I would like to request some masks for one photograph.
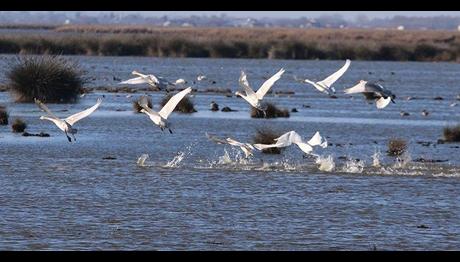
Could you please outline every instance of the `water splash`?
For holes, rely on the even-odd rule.
[[[192,148],[195,146],[196,142],[195,142],[185,147],[185,150],[183,151],[178,152],[174,158],[170,161],[166,163],[167,164],[163,166],[169,168],[174,168],[179,167],[179,164],[183,161],[186,156],[190,156],[192,153]]]
[[[365,165],[365,162],[361,160],[356,160],[350,159],[346,161],[346,162],[342,169],[344,171],[342,172],[351,173],[362,173],[364,169]]]
[[[231,164],[233,162],[227,150],[224,147],[224,155],[219,157],[217,164]]]
[[[245,165],[250,164],[250,159],[246,158],[242,151],[238,150],[234,148],[231,148],[231,153],[228,152],[226,148],[224,148],[224,155],[219,157],[217,161],[214,161],[210,162],[211,167],[212,166],[219,165],[237,165],[235,164],[241,165]]]
[[[138,158],[137,162],[137,166],[144,167],[146,166],[145,162],[149,157],[149,155],[147,154],[143,154]]]
[[[327,157],[318,156],[318,157],[315,162],[315,163],[319,165],[318,168],[321,171],[329,172],[333,171],[335,167],[335,163],[333,158],[332,155],[328,155]]]
[[[164,166],[165,167],[173,168],[178,167],[179,163],[181,163],[184,158],[185,154],[184,152],[179,152],[175,157]]]
[[[373,167],[381,167],[380,159],[381,153],[379,150],[376,150],[372,156],[373,163],[372,164]]]
[[[396,162],[393,167],[396,168],[405,168],[412,160],[410,153],[406,151],[401,156],[396,158]]]

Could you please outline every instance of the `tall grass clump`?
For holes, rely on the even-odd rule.
[[[8,125],[8,119],[9,115],[7,111],[6,107],[2,106],[0,106],[0,125]]]
[[[27,124],[23,121],[21,119],[17,118],[18,119],[15,119],[12,125],[12,131],[15,133],[22,133],[27,128]]]
[[[407,143],[405,140],[401,139],[390,139],[388,146],[387,154],[390,156],[399,156],[403,154],[406,151],[407,147]]]
[[[275,139],[282,135],[281,134],[281,133],[272,129],[266,127],[262,128],[257,128],[256,133],[253,138],[254,144],[272,144],[277,142],[273,139]],[[282,149],[283,148],[268,148],[262,150],[262,153],[271,154],[280,154]]]
[[[138,98],[138,99],[132,102],[134,112],[136,113],[140,113],[140,112],[142,108],[138,103],[140,100],[140,98]],[[147,103],[149,108],[153,108],[152,100],[151,98],[147,96]]]
[[[190,96],[185,96],[177,105],[175,109],[174,110],[175,112],[188,113],[193,113],[198,111],[194,108],[194,106],[193,101],[188,97]],[[160,103],[162,107],[166,105],[167,102],[171,99],[172,95],[170,94],[168,95],[166,95],[161,101],[161,103]]]
[[[77,63],[64,58],[60,56],[54,56],[45,55],[43,56],[19,56],[10,64],[11,68],[7,75],[9,82],[8,86],[16,102],[34,102],[34,97],[46,103],[61,103],[76,102],[82,89],[83,85],[86,81],[84,74]]]
[[[445,127],[443,131],[444,139],[447,142],[460,142],[460,124],[458,125],[449,127]]]
[[[268,102],[264,104],[268,107],[267,108],[264,115],[264,112],[254,107],[251,107],[251,117],[254,118],[274,118],[283,117],[287,118],[291,116],[290,115],[289,110],[285,109],[281,109],[277,107],[273,104]]]

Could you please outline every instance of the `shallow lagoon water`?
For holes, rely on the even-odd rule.
[[[66,116],[92,105],[98,96],[105,96],[102,106],[92,115],[77,124],[77,143],[70,144],[55,126],[37,118],[42,114],[34,104],[14,104],[7,93],[0,93],[0,103],[8,106],[11,118],[20,117],[28,123],[28,131],[34,133],[43,131],[50,134],[50,138],[26,137],[11,133],[10,126],[0,126],[0,249],[53,250],[121,249],[132,250],[221,250],[230,249],[253,250],[369,250],[375,247],[379,250],[460,250],[459,226],[460,216],[460,167],[459,144],[436,144],[445,125],[458,123],[460,106],[450,107],[460,92],[460,65],[448,63],[352,62],[350,69],[336,84],[338,99],[332,99],[316,91],[313,87],[294,82],[293,75],[319,80],[341,66],[344,61],[303,61],[224,59],[166,59],[131,57],[72,57],[79,60],[92,79],[90,86],[117,86],[114,76],[127,80],[134,69],[157,74],[172,80],[183,77],[194,87],[201,89],[213,87],[237,89],[240,70],[246,70],[251,85],[256,88],[282,66],[287,72],[274,87],[273,91],[295,91],[294,95],[270,95],[266,98],[282,107],[299,109],[291,117],[265,120],[249,118],[249,105],[241,99],[220,94],[196,93],[193,98],[198,112],[190,115],[174,113],[171,118],[173,133],[163,132],[150,121],[146,115],[133,113],[131,102],[142,94],[104,93],[89,93],[76,104],[48,105],[59,116]],[[295,130],[308,139],[318,129],[332,145],[315,153],[325,156],[332,155],[337,166],[333,172],[321,172],[313,159],[304,157],[296,147],[287,148],[282,155],[266,155],[258,153],[248,161],[243,160],[238,150],[207,141],[206,132],[250,142],[257,128],[265,125],[281,131]],[[340,92],[361,79],[378,80],[397,95],[396,103],[378,111],[373,104],[367,104],[361,96],[348,97]],[[385,154],[388,139],[399,136],[409,142],[409,156],[402,165]],[[239,110],[235,112],[212,112],[208,110],[210,101]],[[362,169],[350,167],[342,157],[361,160],[364,165]],[[5,82],[5,64],[11,55],[0,58],[0,81]],[[372,167],[372,154],[381,151],[381,167]],[[440,163],[422,163],[406,160],[419,158],[448,161]],[[137,166],[136,161],[143,153],[150,156],[143,167]],[[163,94],[153,91],[152,97],[156,110]],[[208,76],[209,82],[199,82],[194,79],[201,73]],[[423,108],[431,112],[427,117],[420,115]],[[401,117],[399,111],[409,112],[411,116]],[[439,95],[445,100],[433,100]],[[420,142],[432,142],[424,147]],[[417,99],[406,100],[409,95]]]

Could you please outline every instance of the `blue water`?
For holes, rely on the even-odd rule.
[[[47,132],[50,138],[26,137],[11,133],[11,126],[0,126],[0,249],[31,250],[235,250],[369,250],[375,248],[381,250],[460,250],[460,193],[460,168],[459,143],[437,144],[444,126],[458,123],[460,106],[451,107],[460,91],[460,64],[450,63],[352,62],[350,69],[336,84],[338,99],[332,99],[318,92],[313,87],[293,81],[293,75],[319,80],[341,66],[344,61],[302,61],[223,59],[169,59],[126,57],[71,57],[78,60],[91,79],[88,87],[119,86],[113,76],[123,79],[131,78],[131,70],[157,74],[173,81],[183,77],[192,86],[201,90],[212,87],[237,89],[240,71],[245,70],[254,89],[283,66],[287,73],[273,86],[273,91],[295,91],[292,96],[268,94],[266,100],[288,109],[297,108],[299,113],[291,113],[290,118],[254,119],[249,116],[249,107],[244,100],[219,94],[196,92],[192,98],[198,112],[191,114],[173,113],[170,119],[174,133],[163,132],[150,121],[146,115],[133,113],[131,104],[142,92],[132,94],[95,92],[86,95],[76,104],[49,104],[50,109],[59,116],[65,117],[93,105],[98,97],[104,96],[102,105],[94,114],[75,125],[78,130],[76,143],[68,143],[64,134],[50,123],[39,119],[42,114],[34,104],[15,104],[8,93],[0,93],[0,104],[7,106],[11,121],[18,117],[26,122],[30,133]],[[294,130],[307,139],[318,130],[331,143],[329,147],[314,149],[318,155],[333,155],[336,166],[333,172],[320,171],[313,158],[303,158],[300,150],[294,146],[285,149],[281,155],[267,155],[256,152],[250,160],[244,160],[238,149],[212,143],[204,136],[206,132],[251,143],[257,129],[263,127],[282,132]],[[353,85],[361,79],[379,81],[397,95],[396,102],[381,111],[358,95],[351,97],[342,93],[342,89]],[[386,155],[387,145],[390,138],[402,138],[408,142],[408,153],[400,160]],[[235,112],[211,112],[208,105],[212,101],[239,111]],[[0,60],[0,83],[6,83],[6,63],[13,56],[2,56]],[[346,157],[360,160],[364,169],[347,168]],[[372,167],[372,153],[381,151],[381,167]],[[151,92],[154,108],[158,109],[163,93]],[[150,155],[144,167],[136,166],[136,160],[143,154]],[[419,163],[418,158],[446,161],[441,163]],[[197,74],[205,74],[210,81],[196,82]],[[428,116],[421,116],[422,109],[430,111]],[[400,111],[410,112],[410,116],[402,117]],[[433,100],[439,95],[445,100]],[[428,147],[420,142],[431,142]],[[417,99],[406,100],[410,96]]]

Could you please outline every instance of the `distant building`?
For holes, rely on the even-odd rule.
[[[398,30],[402,31],[406,29],[403,27],[405,26],[401,25],[397,27],[397,31]]]

